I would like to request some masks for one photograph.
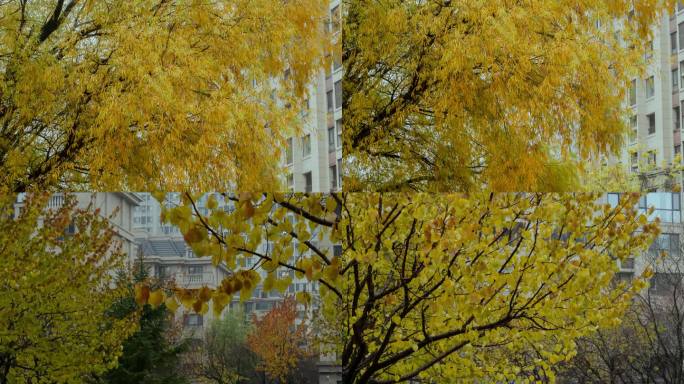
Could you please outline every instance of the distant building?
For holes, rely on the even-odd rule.
[[[343,69],[341,56],[341,50],[333,50],[331,66],[320,72],[309,88],[309,97],[302,107],[302,114],[306,122],[301,136],[288,138],[282,161],[287,170],[284,183],[289,191],[302,192],[325,192],[341,190],[342,180],[341,170],[342,160],[342,131],[343,127],[342,106],[342,85]],[[326,29],[332,34],[333,44],[341,44],[342,14],[340,0],[331,0],[329,4],[329,19],[326,23]]]
[[[77,192],[72,194],[76,200],[77,207],[84,210],[90,206],[94,210],[98,208],[101,216],[107,218],[116,234],[116,239],[121,242],[122,250],[130,259],[137,254],[137,246],[134,233],[132,216],[137,206],[143,201],[140,194],[125,192]],[[49,198],[47,209],[55,209],[61,207],[65,202],[65,193],[55,193]],[[20,210],[24,203],[25,195],[20,195],[15,206],[15,210]]]

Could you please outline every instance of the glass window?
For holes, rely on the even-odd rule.
[[[657,255],[663,252],[673,256],[678,257],[680,253],[680,247],[679,234],[673,233],[661,233],[658,237],[650,246],[649,251]]]
[[[638,132],[637,117],[636,115],[630,117],[630,125],[631,131],[630,136],[630,140],[632,143],[635,142],[638,136]]]
[[[334,85],[335,97],[335,104],[336,108],[342,108],[342,85],[341,81],[337,81]]]
[[[342,145],[342,126],[343,124],[342,119],[338,119],[335,123],[335,126],[337,134],[337,144],[340,148]]]
[[[630,258],[632,257],[628,258],[625,258],[625,259],[621,261],[621,268],[624,269],[634,269],[634,258]]]
[[[655,113],[654,113],[647,115],[648,125],[648,134],[654,134],[656,130],[656,124]]]
[[[302,138],[302,157],[306,157],[311,155],[311,137],[309,133]]]
[[[636,92],[636,80],[632,80],[629,91],[629,101],[631,106],[632,106],[636,105],[637,101]]]
[[[287,139],[286,146],[286,164],[292,164],[293,162],[293,137],[292,139],[291,137]]]
[[[336,189],[337,191],[337,181],[338,183],[337,169],[336,165],[329,166],[331,185],[331,190],[335,191]]]
[[[327,107],[328,111],[332,111],[334,108],[334,102],[333,95],[333,91],[331,90],[326,93],[327,101]]]
[[[202,315],[196,314],[186,314],[184,318],[184,325],[189,326],[202,326],[203,324],[203,319]]]
[[[671,36],[670,42],[671,46],[671,53],[673,53],[673,54],[677,52],[677,46],[678,48],[677,41],[677,32],[675,31],[676,32],[672,32],[670,36]]]
[[[188,269],[188,273],[191,274],[202,274],[203,272],[203,266],[189,266]]]
[[[291,191],[293,190],[294,186],[294,175],[291,173],[289,173],[286,178],[287,186],[288,190]]]
[[[680,108],[678,107],[674,107],[673,110],[673,129],[674,131],[678,131],[680,128]]]
[[[340,30],[341,26],[340,19],[340,10],[339,6],[335,6],[331,11],[331,30],[332,32],[336,32]]]
[[[304,178],[305,190],[306,193],[311,193],[313,188],[312,177],[312,176],[311,172],[307,172],[303,174]]]
[[[679,39],[678,40],[678,46],[681,50],[682,47],[684,47],[684,23],[679,23],[678,28]]]
[[[672,72],[672,84],[673,90],[677,90],[679,86],[679,73],[678,69],[673,69]]]
[[[607,197],[608,199],[608,204],[609,204],[613,207],[617,206],[619,202],[619,194],[617,193],[609,193]]]
[[[334,152],[335,150],[335,127],[331,127],[329,128],[328,129],[328,141],[329,147],[328,145],[329,152]]]
[[[672,222],[679,223],[681,220],[680,197],[680,193],[662,192],[654,192],[641,196],[639,203],[639,209],[640,213],[646,213],[647,208],[651,207],[655,208],[653,212],[649,217],[649,220],[653,220],[657,217],[664,222]]]
[[[651,76],[646,79],[645,83],[646,91],[646,97],[647,99],[651,98],[655,96],[655,89],[654,76]]]

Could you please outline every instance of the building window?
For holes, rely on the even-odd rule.
[[[679,37],[678,46],[680,49],[684,47],[684,23],[679,23],[678,28],[678,33]]]
[[[286,164],[292,164],[293,162],[293,137],[292,139],[291,137],[287,139],[286,146]]]
[[[333,49],[333,55],[332,53],[333,59],[333,70],[337,70],[342,67],[342,63],[341,52],[339,49]]]
[[[288,173],[290,174],[287,174],[286,179],[287,187],[289,191],[293,191],[294,187],[294,176],[292,173]]]
[[[328,111],[332,111],[334,108],[334,102],[333,95],[333,91],[331,90],[332,91],[327,91],[326,95],[327,99],[327,107]]]
[[[336,108],[342,108],[342,85],[341,81],[337,81],[334,85],[335,97]]]
[[[202,274],[203,272],[203,266],[189,266],[188,269],[188,274]]]
[[[649,216],[649,220],[653,220],[657,216],[662,222],[679,223],[681,220],[680,197],[680,193],[662,192],[658,192],[654,193],[649,193],[641,196],[639,203],[639,213],[646,214],[649,207],[654,207],[653,213]]]
[[[335,126],[337,134],[337,143],[338,147],[341,147],[342,145],[342,126],[343,124],[342,119],[339,119],[335,121]]]
[[[636,80],[632,80],[629,91],[629,101],[631,106],[632,106],[636,105],[637,101],[636,90]]]
[[[654,134],[656,130],[656,124],[655,113],[654,113],[647,115],[648,127],[648,134]]]
[[[645,58],[648,59],[652,58],[653,54],[654,47],[653,46],[653,40],[648,40],[646,46]]]
[[[656,152],[654,151],[649,151],[648,154],[647,163],[650,165],[656,165]]]
[[[630,270],[634,269],[634,267],[635,259],[632,257],[628,257],[621,261],[621,269],[625,269]]]
[[[333,191],[337,190],[338,180],[337,172],[337,168],[336,165],[329,166],[331,185],[331,190]]]
[[[681,151],[681,144],[678,144],[674,146],[674,154],[675,156],[680,155]]]
[[[637,172],[638,170],[638,153],[636,152],[632,152],[630,158],[630,163],[632,172]]]
[[[302,157],[306,157],[311,155],[311,137],[309,133],[302,138]]]
[[[680,128],[680,108],[678,107],[674,107],[673,110],[673,127],[674,131],[678,131]]]
[[[340,30],[341,26],[341,21],[340,8],[339,6],[335,6],[331,11],[331,32],[336,32]]]
[[[663,252],[673,256],[678,257],[680,252],[679,241],[679,234],[673,233],[661,233],[658,237],[650,246],[649,251],[657,255]]]
[[[328,136],[329,152],[334,152],[335,150],[335,127],[329,127],[328,130]]]
[[[304,191],[307,193],[311,193],[313,189],[312,174],[311,172],[307,172],[303,174],[304,179],[305,189]]]
[[[620,197],[619,193],[608,193],[607,196],[608,203],[611,207],[615,207],[618,205],[620,198]]]
[[[678,84],[679,76],[678,69],[673,69],[672,72],[672,84],[673,90],[677,90],[678,88]]]
[[[675,31],[676,32],[672,32],[670,36],[671,36],[670,42],[671,44],[671,52],[672,54],[676,54],[678,49],[677,38],[677,32]]]
[[[630,126],[631,130],[630,137],[630,142],[633,143],[637,140],[638,135],[638,131],[637,116],[635,115],[630,117]]]
[[[337,160],[338,179],[338,184],[341,188],[342,184],[342,175],[343,171],[342,164],[342,160],[340,159]]]
[[[655,96],[655,91],[654,76],[649,76],[645,81],[646,94],[646,98],[649,99]]]
[[[197,327],[201,327],[203,324],[203,319],[202,315],[196,314],[186,314],[184,318],[184,325],[186,326]]]

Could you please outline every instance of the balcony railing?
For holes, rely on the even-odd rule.
[[[48,202],[48,209],[58,209],[62,207],[64,205],[65,199],[64,195],[60,194],[55,194],[50,197],[50,198]]]

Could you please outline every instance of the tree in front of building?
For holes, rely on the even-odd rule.
[[[289,272],[320,284],[321,315],[330,329],[330,341],[343,369],[343,383],[391,383],[430,379],[443,382],[462,380],[500,381],[529,379],[512,358],[530,345],[540,345],[539,356],[533,363],[537,368],[547,370],[575,354],[575,340],[600,327],[615,324],[652,271],[647,270],[630,283],[612,287],[618,261],[642,252],[658,233],[658,223],[635,211],[638,196],[625,194],[616,206],[598,204],[596,194],[502,194],[479,192],[468,195],[400,194],[256,194],[224,195],[227,206],[209,198],[207,211],[200,211],[195,204],[196,196],[186,195],[180,205],[166,209],[163,216],[178,226],[197,255],[224,263],[235,272],[215,289],[204,288],[193,292],[180,291],[175,294],[187,308],[207,312],[209,303],[220,311],[226,302],[225,296],[238,293],[248,298],[258,282],[266,289],[285,290],[292,281]],[[268,275],[263,280],[251,272],[254,265],[262,266]],[[308,295],[298,295],[304,304],[312,298]]]
[[[113,317],[107,313],[111,306],[126,294],[120,288],[113,288],[111,271],[122,266],[123,258],[107,218],[101,216],[96,208],[76,209],[74,199],[68,195],[62,207],[47,210],[50,194],[32,194],[25,197],[19,213],[15,215],[15,195],[0,195],[0,299],[0,383],[82,383],[88,377],[99,374],[116,366],[124,340],[135,330],[136,316]]]
[[[671,384],[684,382],[684,291],[684,259],[677,240],[676,245],[661,255],[657,252],[650,252],[646,260],[655,266],[656,274],[651,278],[650,287],[638,294],[619,326],[599,330],[596,334],[578,340],[578,355],[559,368],[559,383],[584,383],[649,384],[664,383]],[[669,235],[661,237],[657,242],[669,242]]]
[[[288,380],[302,361],[311,355],[311,346],[308,340],[307,328],[303,322],[297,324],[297,304],[294,298],[290,297],[277,304],[260,319],[254,313],[252,320],[254,326],[252,331],[247,338],[247,344],[259,359],[257,369],[265,373],[268,378],[282,383],[295,382]]]
[[[306,88],[324,61],[328,38],[323,25],[329,2],[321,0],[280,1],[262,0],[181,1],[138,1],[55,0],[49,1],[9,1],[0,3],[0,166],[0,186],[16,191],[62,184],[75,189],[121,190],[189,190],[223,190],[230,187],[245,190],[275,190],[279,184],[279,151],[288,136],[298,134],[302,125],[301,108],[308,96]]]
[[[180,329],[174,320],[174,311],[169,310],[164,303],[154,306],[150,304],[139,305],[136,301],[135,286],[144,282],[151,283],[148,271],[139,259],[131,270],[121,270],[118,274],[117,282],[128,294],[115,303],[109,310],[110,315],[119,318],[129,317],[132,313],[139,313],[139,327],[137,331],[123,342],[123,353],[118,359],[118,365],[100,376],[96,382],[103,384],[125,384],[129,383],[150,384],[183,384],[191,382],[185,376],[181,369],[182,355],[187,350],[188,342],[182,339]],[[153,283],[155,288],[162,283],[158,281]]]
[[[617,153],[628,130],[623,107],[633,78],[640,78],[652,32],[664,13],[673,9],[675,1],[643,0],[580,1],[569,3],[545,0],[506,3],[474,0],[415,1],[396,0],[382,1],[346,0],[342,59],[345,65],[343,108],[345,112],[344,151],[346,158],[345,188],[351,191],[388,191],[392,190],[461,191],[480,190],[482,186],[505,191],[545,191],[576,190],[583,163],[600,155]]]
[[[247,344],[247,336],[252,327],[245,315],[239,310],[226,311],[223,317],[217,318],[209,325],[202,339],[190,347],[184,358],[185,364],[188,368],[188,373],[202,382],[217,384],[237,384],[258,383],[256,369],[258,358],[249,348]]]

